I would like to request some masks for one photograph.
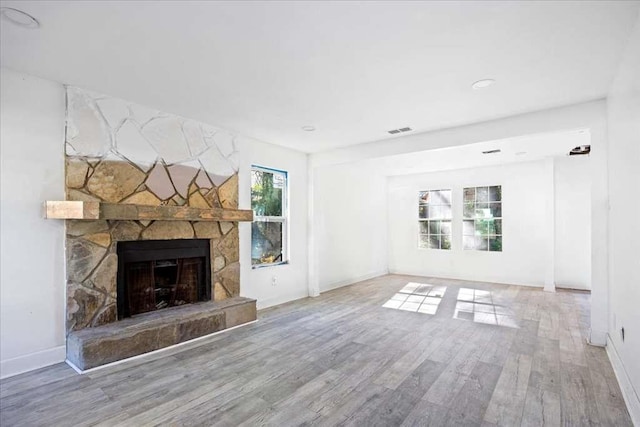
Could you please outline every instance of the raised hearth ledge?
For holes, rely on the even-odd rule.
[[[257,317],[256,300],[242,297],[236,297],[218,301],[198,303],[151,312],[102,326],[84,329],[70,333],[67,340],[67,360],[81,371],[83,371],[185,342],[236,326],[255,321]]]
[[[185,206],[157,206],[79,201],[45,201],[45,218],[50,219],[102,220],[150,220],[181,221],[244,221],[249,222],[253,221],[253,214],[252,210],[213,208],[204,209]]]

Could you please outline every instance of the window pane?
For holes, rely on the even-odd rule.
[[[428,206],[424,205],[420,205],[419,208],[419,218],[428,218]]]
[[[440,223],[441,231],[439,231],[443,234],[450,235],[451,233],[451,221],[441,221]]]
[[[440,236],[438,235],[434,236],[430,235],[429,238],[429,248],[434,249],[439,249],[440,247]]]
[[[492,216],[495,217],[500,217],[502,216],[501,207],[501,202],[490,203],[490,211]]]
[[[468,250],[472,250],[476,249],[476,241],[474,236],[463,236],[463,249]]]
[[[489,204],[487,203],[480,203],[480,202],[476,204],[476,211],[480,210],[482,211],[481,216],[485,216],[485,211],[488,211],[489,207]]]
[[[453,217],[452,216],[452,209],[450,205],[443,205],[445,206],[441,206],[441,218],[445,218],[445,219]]]
[[[491,219],[480,219],[475,221],[475,229],[476,235],[483,236],[488,236],[489,234],[493,234],[493,220]]]
[[[437,206],[431,205],[429,207],[429,218],[433,219],[434,218],[441,218],[441,210],[442,212],[441,206]]]
[[[501,186],[491,186],[493,187],[489,187],[489,200],[492,201],[501,201]]]
[[[419,242],[418,244],[419,248],[428,248],[429,246],[429,239],[428,235],[420,235],[419,238]]]
[[[495,234],[502,234],[502,221],[501,219],[497,219],[494,221],[495,227]]]
[[[477,187],[476,190],[476,200],[479,202],[488,202],[489,196],[488,191],[488,187]]]
[[[476,249],[486,251],[488,248],[488,238],[484,237],[476,237]]]
[[[419,193],[419,203],[429,203],[429,198],[430,194],[428,191],[424,191]]]
[[[449,235],[442,235],[441,240],[441,249],[445,249],[447,250],[451,249],[451,240]]]
[[[472,220],[464,220],[463,223],[463,235],[467,236],[471,236],[475,235],[475,230],[474,221]]]
[[[473,218],[475,214],[475,202],[465,202],[464,205],[464,217],[467,218]]]
[[[440,232],[439,221],[430,221],[429,226],[429,234],[440,234]]]
[[[475,188],[465,188],[464,191],[464,201],[467,202],[475,202]]]
[[[494,236],[489,238],[489,250],[492,251],[502,251],[502,237],[500,236]]]
[[[283,216],[283,205],[282,200],[285,181],[285,177],[282,173],[269,172],[253,169],[251,175],[251,192],[252,208],[256,216]]]
[[[419,225],[420,229],[420,231],[419,229],[420,234],[428,234],[428,221],[420,221]]]
[[[445,205],[451,203],[451,190],[441,190],[437,191],[433,191],[432,193],[432,197],[433,197],[432,203],[437,204]]]
[[[266,264],[284,261],[282,260],[282,229],[283,223],[277,222],[266,222],[258,221],[252,223],[252,265]]]

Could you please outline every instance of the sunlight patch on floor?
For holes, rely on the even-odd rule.
[[[382,307],[406,311],[435,315],[446,291],[446,286],[439,286],[428,284],[409,282],[397,293],[392,296]]]
[[[510,308],[503,306],[494,304],[492,293],[490,291],[468,288],[460,288],[458,293],[457,300],[453,317],[462,320],[469,320],[474,322],[515,328],[519,328],[513,312]]]

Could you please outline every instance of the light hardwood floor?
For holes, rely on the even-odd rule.
[[[425,425],[584,426],[588,425],[627,426],[632,425],[605,350],[585,345],[589,316],[589,293],[562,291],[552,294],[533,288],[408,276],[388,275],[259,312],[259,322],[175,349],[79,376],[64,363],[4,380],[0,387],[0,425],[215,425],[232,426],[355,425],[370,426]]]

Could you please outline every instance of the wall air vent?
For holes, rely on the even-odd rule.
[[[413,130],[409,127],[402,127],[404,128],[395,129],[387,131],[390,134],[397,134],[411,131]]]
[[[583,145],[575,147],[569,153],[570,156],[575,155],[585,155],[590,153],[590,145]]]
[[[494,154],[499,153],[502,151],[499,149],[496,149],[492,150],[484,151],[481,153],[486,154]]]

